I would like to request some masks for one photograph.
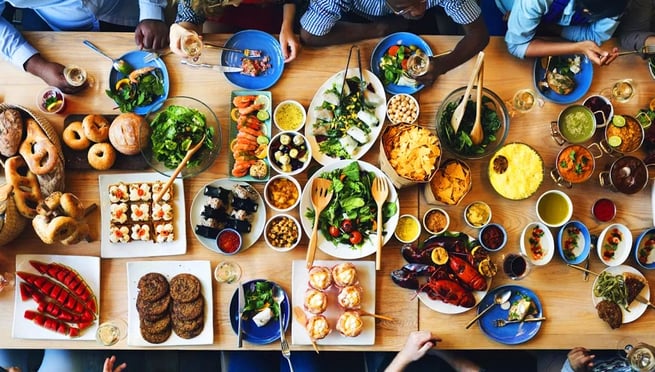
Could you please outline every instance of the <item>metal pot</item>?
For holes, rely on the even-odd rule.
[[[625,123],[622,127],[618,127],[612,123],[611,123],[605,127],[605,138],[599,142],[601,147],[608,155],[615,157],[619,157],[626,153],[634,152],[640,148],[644,140],[645,135],[643,127],[635,117],[627,115],[620,115],[625,119]],[[619,137],[621,140],[619,144],[615,146],[611,145],[610,137]]]
[[[581,105],[570,105],[560,112],[557,121],[551,122],[551,137],[560,145],[567,143],[577,144],[582,143],[590,139],[594,134],[597,126],[593,112],[588,107]]]
[[[649,175],[649,168],[655,167],[655,163],[646,165],[642,160],[634,156],[626,155],[615,160],[611,165],[609,171],[604,171],[599,173],[599,179],[601,187],[608,187],[615,191],[627,194],[633,194],[642,190],[648,183],[651,178]]]
[[[571,144],[562,149],[556,158],[555,168],[551,170],[550,176],[556,184],[561,187],[571,188],[573,184],[587,181],[592,175],[595,169],[595,159],[599,158],[603,155],[603,151],[597,143],[593,143],[586,147],[578,144]]]

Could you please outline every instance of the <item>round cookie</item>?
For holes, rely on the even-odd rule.
[[[182,320],[178,318],[174,313],[172,316],[172,327],[174,332],[180,337],[187,339],[195,337],[201,333],[204,327],[204,314],[194,319],[188,320]]]
[[[159,273],[151,272],[140,278],[137,287],[140,291],[138,296],[142,297],[142,301],[146,301],[149,302],[158,300],[168,294],[170,288],[166,277]]]
[[[148,342],[154,344],[160,344],[166,341],[170,337],[172,330],[170,326],[163,331],[158,333],[153,333],[149,332],[143,328],[141,328],[141,334],[144,339]]]
[[[204,306],[204,298],[201,294],[197,299],[188,302],[184,302],[174,301],[172,309],[173,313],[181,320],[188,320],[196,318],[203,314]]]
[[[151,321],[144,319],[140,319],[140,326],[142,330],[148,333],[153,334],[164,332],[171,327],[171,317],[167,315],[155,320]]]
[[[155,320],[162,317],[163,314],[167,314],[170,307],[171,300],[170,296],[166,295],[159,299],[154,301],[145,301],[142,296],[138,295],[136,303],[138,314],[143,318],[150,321]]]
[[[181,273],[172,278],[170,282],[170,293],[174,301],[187,302],[195,300],[200,294],[200,281],[194,275],[186,273]]]

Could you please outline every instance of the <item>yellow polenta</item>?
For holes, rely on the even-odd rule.
[[[544,175],[543,162],[539,154],[529,146],[521,143],[512,143],[504,146],[494,154],[489,163],[489,176],[490,182],[494,189],[502,196],[508,199],[515,200],[525,199],[534,194],[542,183]]]

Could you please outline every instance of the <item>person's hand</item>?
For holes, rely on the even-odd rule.
[[[592,41],[586,40],[577,43],[576,48],[580,53],[584,54],[594,63],[598,65],[608,64],[612,61],[618,56],[610,56],[610,52],[608,52],[600,48],[596,43]]]
[[[619,50],[617,47],[614,47],[610,52],[605,55],[605,57],[601,57],[601,64],[604,65],[608,65],[612,63],[618,56]]]
[[[135,40],[136,44],[139,49],[146,49],[157,50],[165,48],[168,44],[168,31],[167,26],[164,22],[157,20],[142,20],[137,26],[135,32]]]
[[[25,62],[25,70],[40,78],[49,85],[59,88],[62,92],[72,94],[80,91],[86,87],[86,85],[78,86],[72,86],[68,84],[63,73],[65,66],[55,62],[51,62],[42,57],[40,54],[36,54]]]
[[[297,36],[292,32],[288,30],[282,29],[279,35],[279,40],[283,55],[285,64],[286,63],[290,62],[296,58],[301,48],[301,45]]]
[[[386,370],[387,371],[401,371],[412,362],[421,358],[433,347],[434,347],[437,341],[441,341],[441,339],[433,337],[430,331],[413,331],[409,336],[403,349],[399,352]]]
[[[120,372],[126,369],[128,364],[124,363],[123,363],[119,365],[114,368],[114,364],[116,363],[116,358],[113,354],[111,357],[106,358],[104,364],[103,368],[103,372]]]
[[[188,28],[183,25],[177,23],[171,24],[169,35],[169,49],[174,53],[182,57],[187,57],[186,53],[182,49],[182,43],[185,38],[191,35],[198,35],[198,37],[202,39],[202,36],[197,34],[197,32]]]
[[[589,368],[593,366],[593,360],[595,357],[595,355],[591,354],[590,351],[582,347],[575,347],[568,353],[567,357],[570,364],[572,368],[575,372],[585,372]]]

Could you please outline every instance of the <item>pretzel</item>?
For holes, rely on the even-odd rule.
[[[7,180],[13,187],[14,199],[18,210],[21,215],[27,218],[31,219],[37,214],[36,207],[39,202],[42,198],[42,196],[36,175],[29,170],[24,159],[20,156],[15,156],[5,160],[5,175]]]
[[[76,230],[67,238],[62,240],[61,243],[67,245],[71,245],[76,244],[82,241],[82,240],[91,241],[89,234],[89,227],[88,223],[84,222],[85,223],[78,223]]]
[[[52,218],[59,216],[68,216],[77,221],[81,221],[84,217],[85,210],[80,200],[74,195],[70,193],[63,193],[58,191],[49,195],[37,205],[36,210],[39,215],[41,215]]]
[[[76,232],[78,228],[78,222],[70,216],[58,216],[51,219],[47,216],[43,215],[37,215],[32,219],[32,224],[36,233],[43,242],[47,244],[52,244],[56,242],[64,240],[68,238]]]
[[[55,146],[46,135],[35,120],[29,118],[26,120],[27,132],[27,136],[19,148],[19,152],[26,161],[28,166],[32,172],[38,175],[42,175],[51,172],[54,168],[58,159],[58,152]]]

